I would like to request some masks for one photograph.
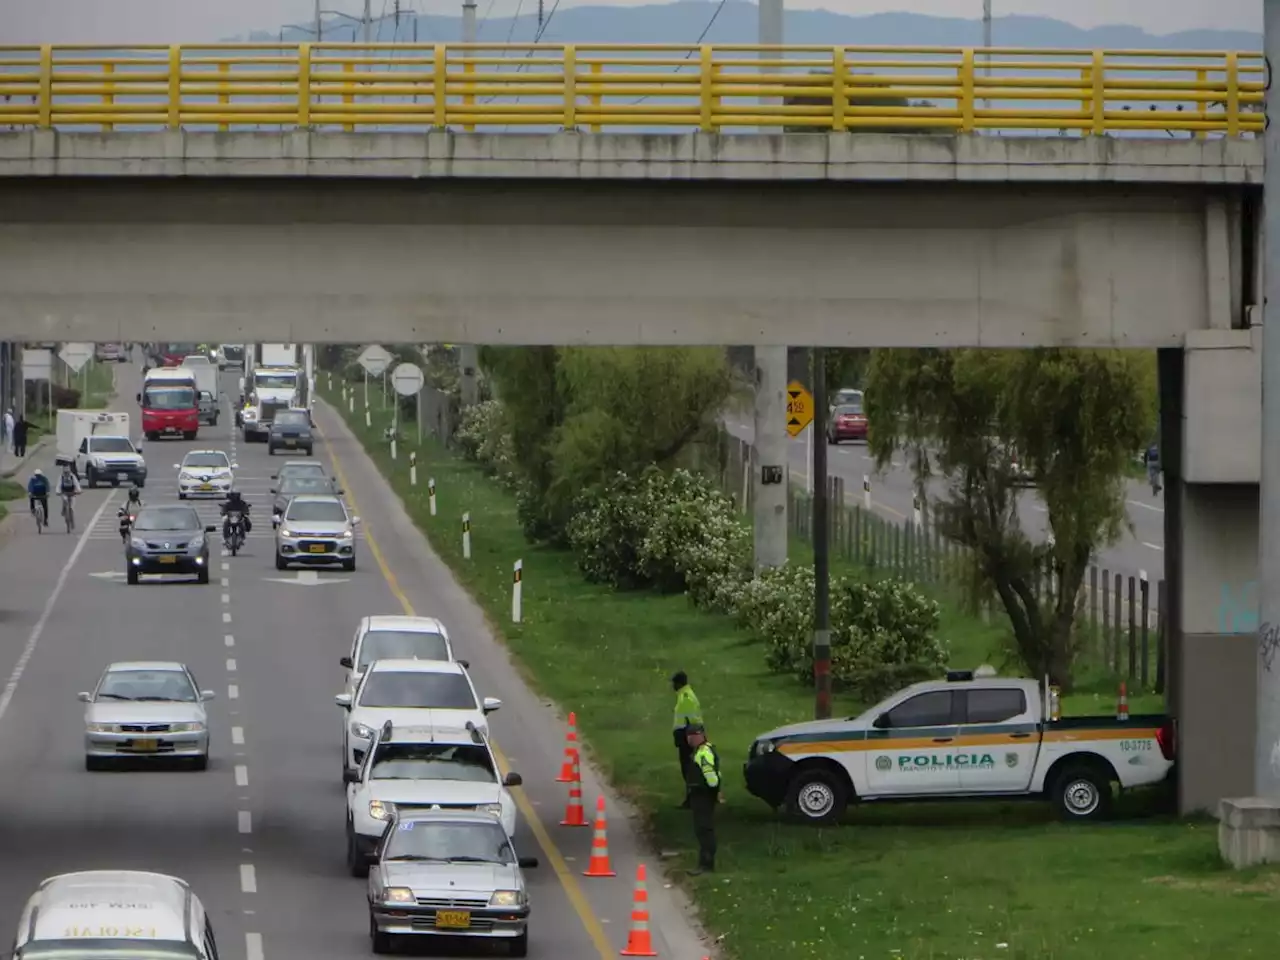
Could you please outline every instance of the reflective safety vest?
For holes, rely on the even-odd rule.
[[[706,741],[695,752],[693,758],[694,764],[701,776],[704,784],[695,784],[695,786],[704,786],[711,790],[719,790],[720,784],[720,760],[717,752],[710,743]]]
[[[673,723],[673,730],[681,730],[690,725],[704,723],[698,698],[690,686],[686,684],[677,691]]]

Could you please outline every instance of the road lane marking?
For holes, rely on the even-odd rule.
[[[19,683],[31,659],[72,570],[89,540],[91,531],[100,519],[115,496],[110,492],[88,522],[61,571],[40,615],[29,636],[0,695],[0,720],[4,717],[16,692]]]
[[[251,814],[249,811],[238,811],[237,817],[238,825],[238,832],[241,834],[248,834],[252,833]]]
[[[237,684],[230,684],[228,687],[228,699],[237,699],[239,696],[239,689]]]
[[[1126,501],[1131,505],[1159,513],[1165,513],[1164,508],[1138,501],[1130,499]]]
[[[228,593],[222,593],[221,596],[221,602],[227,605],[230,601],[230,597]]]
[[[228,612],[223,612],[222,617],[222,621],[225,623],[231,623],[231,614]]]
[[[234,767],[235,782],[237,786],[243,787],[248,786],[248,776],[247,765],[239,764]]]
[[[1149,548],[1154,550],[1163,552],[1163,546],[1150,542],[1142,541],[1142,545]]]
[[[226,661],[226,668],[228,672],[237,672],[237,661],[233,658],[228,658]]]
[[[229,578],[223,576],[220,580],[220,586],[223,588],[229,588]]]
[[[585,895],[581,885],[547,830],[523,789],[513,787],[509,792],[550,864],[583,928],[596,950],[601,960],[614,960],[616,951]],[[407,616],[417,616],[414,609],[381,551],[370,529],[366,526],[365,541],[387,585]],[[339,458],[323,430],[317,425],[315,431],[324,442],[335,473],[350,503],[353,514],[359,514],[360,510]],[[511,766],[497,743],[491,739],[490,745],[500,768],[505,773]]]
[[[245,933],[246,949],[246,960],[264,960],[264,952],[263,939],[261,933],[251,932]]]
[[[238,745],[243,745],[245,741],[243,728],[239,726],[233,726],[231,729],[231,736],[233,744]]]
[[[241,889],[243,893],[250,894],[257,892],[256,875],[256,871],[254,865],[250,864],[241,864],[239,868]]]
[[[228,572],[230,567],[229,562],[221,562],[221,570],[224,572]]]
[[[224,642],[227,647],[234,647],[234,636],[229,634],[224,636]]]

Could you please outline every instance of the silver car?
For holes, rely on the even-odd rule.
[[[360,518],[351,515],[340,498],[330,495],[299,495],[290,500],[275,532],[275,561],[277,570],[285,570],[290,563],[317,565],[340,564],[345,571],[354,571],[356,566],[355,539],[355,528]]]
[[[86,770],[102,769],[114,760],[139,758],[186,759],[199,771],[208,767],[209,739],[205,703],[215,697],[214,691],[199,689],[189,669],[179,662],[137,661],[113,663],[107,667],[94,691],[78,693],[79,699],[85,703],[85,736]]]
[[[509,835],[495,816],[474,811],[438,810],[417,812],[394,820],[377,846],[375,865],[370,869],[367,892],[373,953],[389,953],[397,937],[450,936],[506,941],[511,957],[526,957],[528,948],[529,901],[522,870],[538,866],[535,858],[517,858]]]

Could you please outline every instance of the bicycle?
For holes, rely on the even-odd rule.
[[[75,527],[74,508],[72,502],[74,494],[62,494],[61,498],[63,502],[62,509],[62,517],[65,522],[67,534],[73,533]]]
[[[32,514],[35,518],[37,525],[37,530],[38,534],[42,534],[43,530],[47,525],[47,509],[45,500],[41,498],[35,498],[30,508]]]

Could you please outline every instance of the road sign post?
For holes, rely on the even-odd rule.
[[[793,381],[787,385],[787,415],[786,426],[788,434],[793,438],[798,436],[808,427],[812,424],[814,417],[814,402],[813,397],[805,387],[798,381]]]
[[[365,372],[364,385],[364,403],[366,410],[366,427],[370,420],[368,410],[368,377],[371,375],[376,377],[384,375],[387,369],[395,358],[381,346],[376,343],[367,347],[358,355],[357,362]],[[385,399],[385,378],[384,380],[384,401]]]

